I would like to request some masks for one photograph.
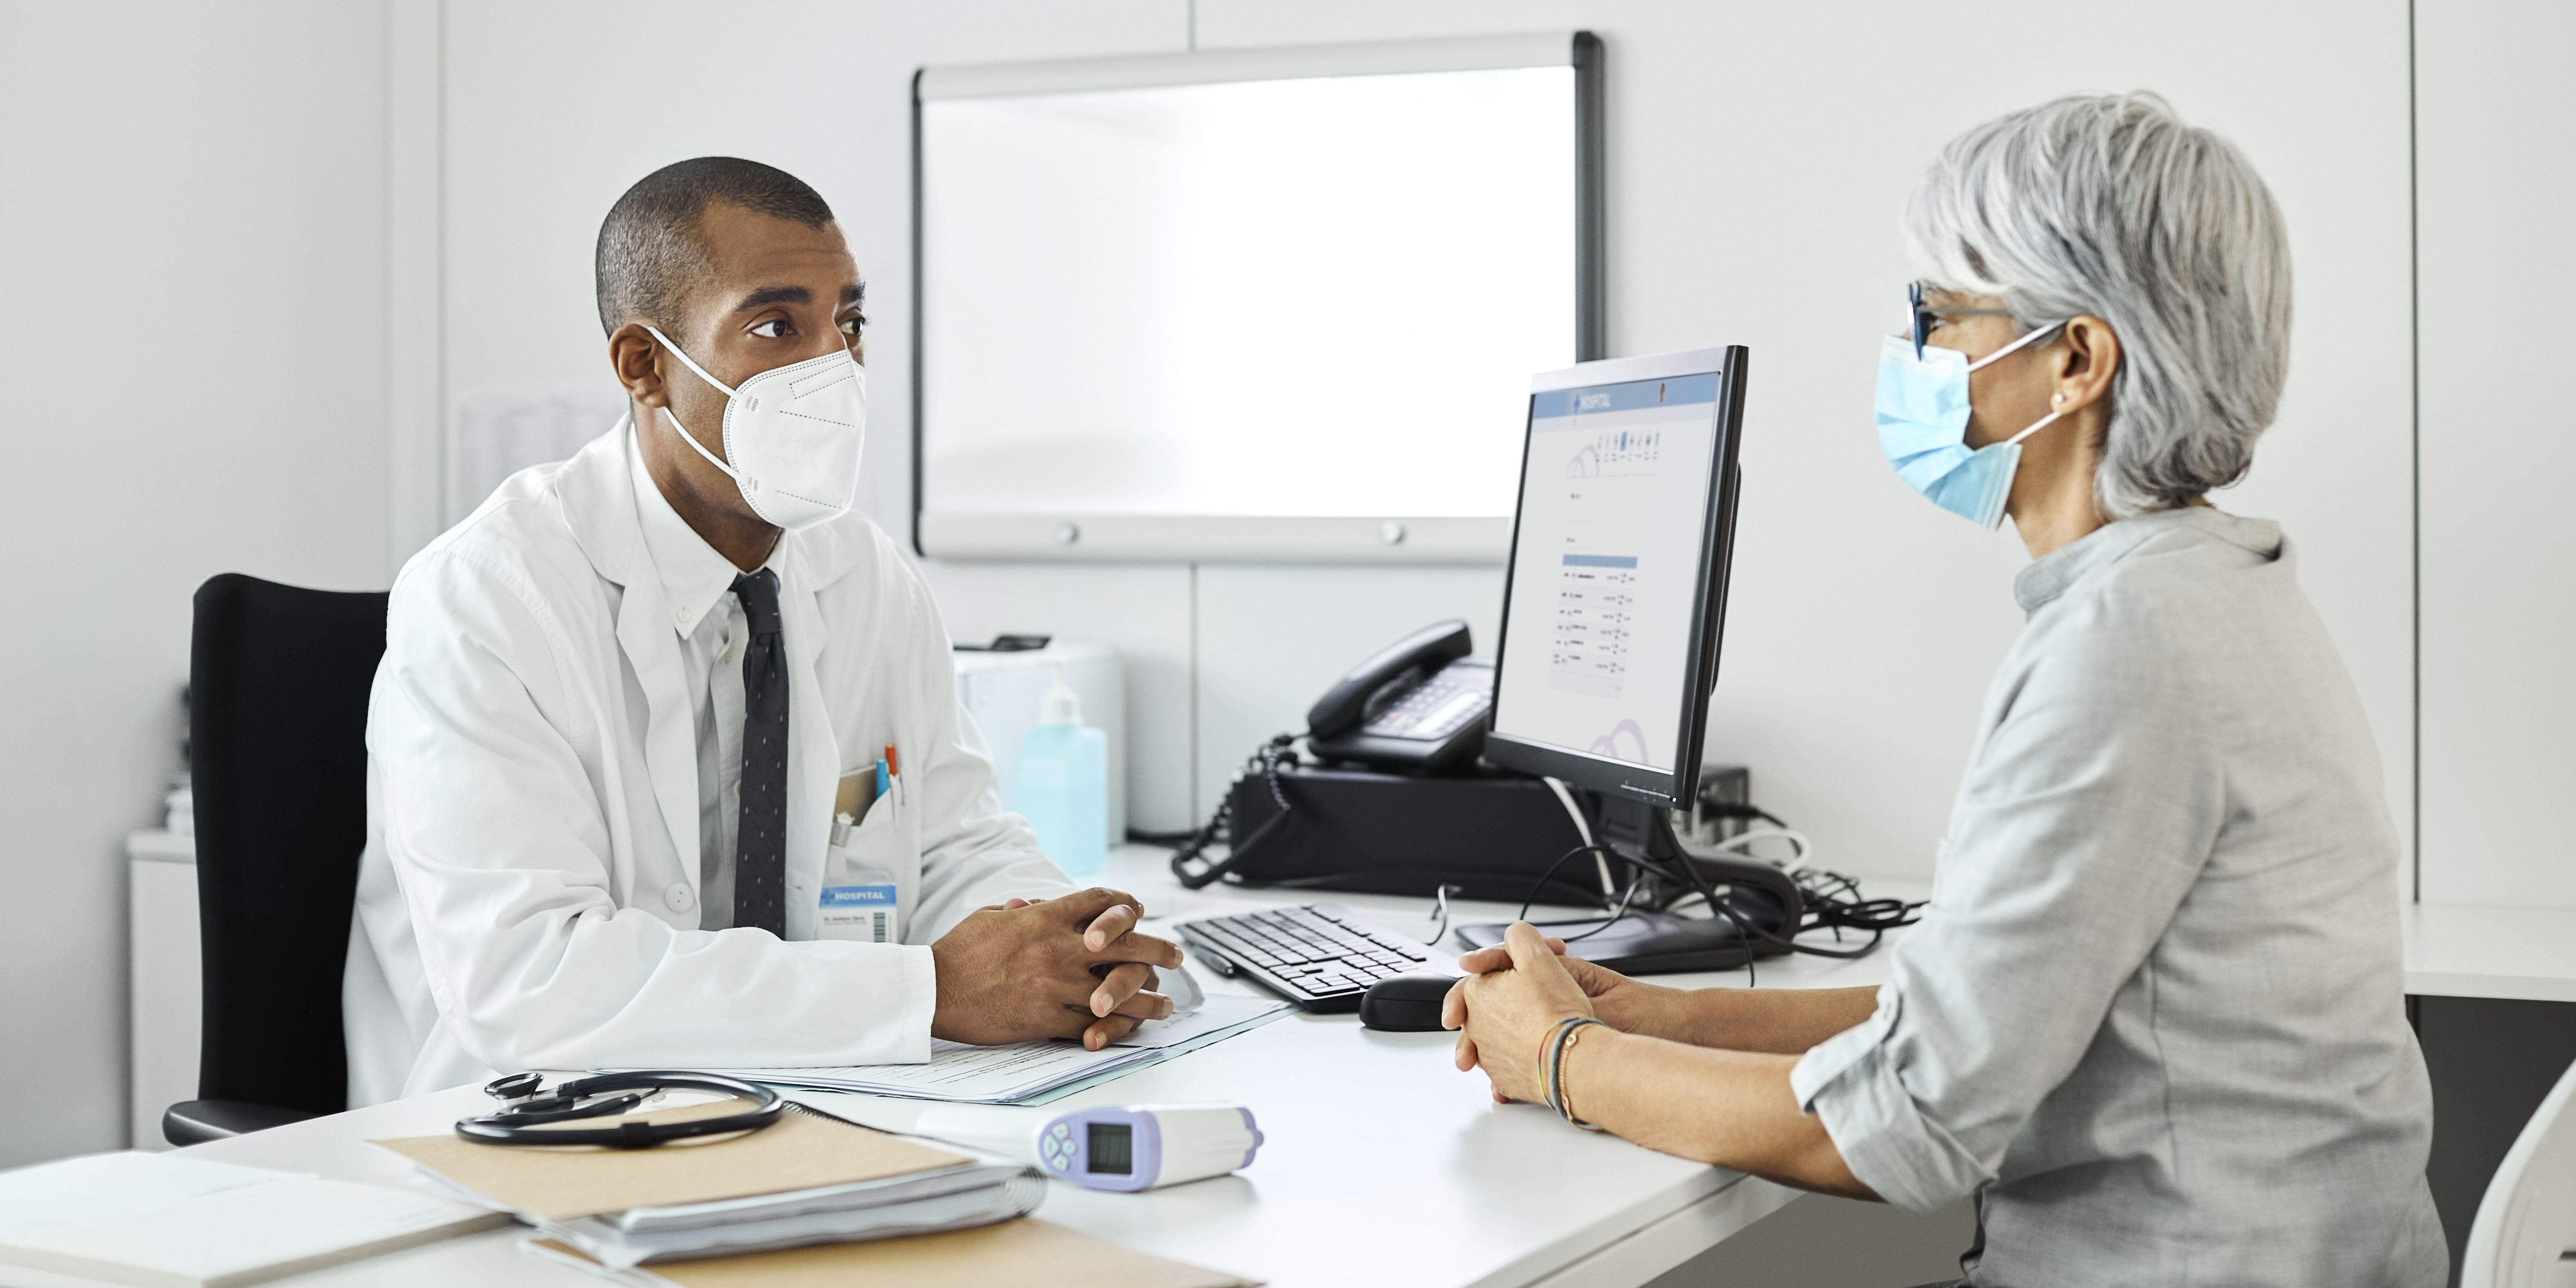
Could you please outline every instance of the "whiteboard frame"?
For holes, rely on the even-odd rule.
[[[911,480],[912,544],[917,555],[940,559],[1088,562],[1349,563],[1504,565],[1508,557],[1512,517],[1131,515],[935,511],[924,508],[925,363],[922,106],[931,101],[1249,81],[1565,66],[1575,69],[1576,265],[1576,361],[1593,361],[1606,354],[1606,225],[1602,42],[1590,31],[1555,32],[1348,45],[1283,47],[917,69],[911,106]]]

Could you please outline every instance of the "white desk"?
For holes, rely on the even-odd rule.
[[[2576,910],[2412,905],[2401,908],[2408,994],[2419,995],[2566,1002],[2576,1002]]]
[[[1255,1164],[1241,1175],[1128,1197],[1055,1184],[1037,1215],[1146,1251],[1264,1279],[1283,1288],[1332,1285],[1583,1288],[1643,1283],[1791,1201],[1796,1191],[1575,1130],[1541,1107],[1492,1105],[1483,1078],[1451,1069],[1449,1035],[1364,1031],[1353,1016],[1293,1016],[1056,1103],[1067,1108],[1085,1104],[1230,1099],[1252,1106],[1269,1138]],[[468,1087],[193,1148],[204,1157],[382,1183],[403,1183],[409,1164],[363,1143],[368,1138],[436,1133],[489,1102]],[[282,1281],[298,1285],[595,1284],[599,1281],[518,1254],[519,1231],[498,1231]],[[1140,896],[1158,919],[1318,898],[1338,899],[1400,933],[1427,936],[1429,901],[1317,892],[1182,891],[1166,872],[1162,850],[1122,846],[1107,880]],[[1774,959],[1758,968],[1762,986],[1829,987],[1876,983],[1884,974],[1885,951],[1854,963],[1812,958]],[[1515,908],[1460,903],[1460,921],[1502,920]],[[912,1103],[876,1101],[871,1114],[881,1123],[919,1111]],[[1676,984],[1743,983],[1741,972],[1664,978]],[[1211,990],[1251,991],[1248,986],[1214,978]]]

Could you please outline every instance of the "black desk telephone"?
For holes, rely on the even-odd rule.
[[[1538,779],[1478,766],[1493,704],[1493,663],[1473,657],[1469,625],[1454,619],[1433,624],[1391,645],[1342,676],[1308,711],[1304,756],[1295,747],[1301,735],[1283,732],[1256,749],[1218,809],[1173,856],[1172,871],[1190,889],[1230,876],[1239,881],[1425,894],[1447,882],[1514,898],[1528,889],[1528,875],[1489,876],[1531,868],[1528,850],[1540,864],[1578,840],[1559,803]],[[1231,852],[1222,860],[1204,860],[1205,850],[1223,840]],[[1567,892],[1581,899],[1586,888],[1566,880]]]
[[[1343,676],[1308,712],[1308,749],[1321,759],[1405,772],[1438,773],[1465,767],[1480,753],[1492,706],[1495,675],[1492,662],[1468,657],[1473,645],[1467,623],[1453,619],[1432,625],[1388,647]]]

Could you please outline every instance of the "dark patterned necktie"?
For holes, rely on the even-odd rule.
[[[767,569],[735,578],[732,586],[747,619],[749,638],[743,657],[745,711],[733,925],[765,929],[783,939],[785,934],[784,901],[789,694],[776,575]]]

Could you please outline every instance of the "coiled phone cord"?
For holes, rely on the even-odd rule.
[[[1279,780],[1281,765],[1295,762],[1294,744],[1302,734],[1282,733],[1273,736],[1249,757],[1239,777],[1259,771],[1278,811],[1250,835],[1232,847],[1224,859],[1211,862],[1194,874],[1187,865],[1201,861],[1205,850],[1226,832],[1232,820],[1232,793],[1230,789],[1205,824],[1171,856],[1170,870],[1184,888],[1196,890],[1217,881],[1265,843],[1287,820],[1294,809]]]

